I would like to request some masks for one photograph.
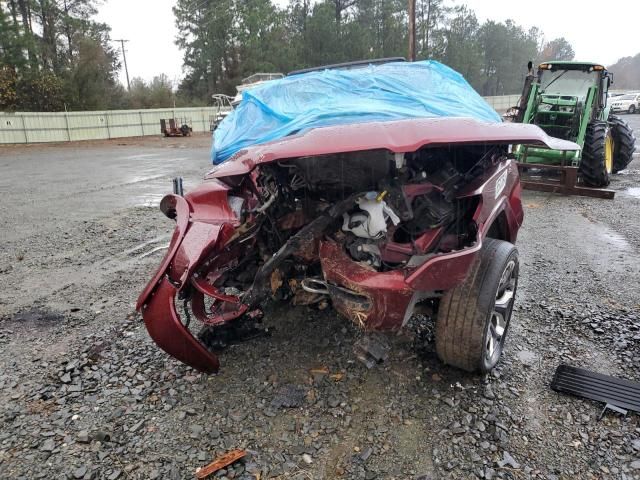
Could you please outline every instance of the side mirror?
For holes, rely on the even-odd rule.
[[[600,103],[603,107],[607,105],[608,95],[608,91],[610,83],[610,77],[607,75],[601,79],[601,93],[600,91],[601,98]]]

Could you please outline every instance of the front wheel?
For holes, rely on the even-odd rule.
[[[612,173],[617,173],[626,168],[632,160],[635,149],[635,144],[636,140],[633,131],[623,119],[616,115],[611,114],[609,117],[609,124],[614,142],[613,163]]]
[[[631,105],[628,110],[629,115],[630,114],[634,114],[636,110],[636,109],[635,105]]]
[[[439,303],[436,324],[436,350],[439,358],[445,363],[467,371],[489,372],[495,367],[501,356],[512,313],[518,281],[519,267],[518,252],[513,244],[503,241],[486,238],[483,246],[463,283],[445,294]]]
[[[599,188],[608,186],[610,182],[610,175],[613,170],[614,143],[611,130],[606,122],[600,121],[594,121],[587,126],[582,157],[579,168],[583,181],[587,186]]]

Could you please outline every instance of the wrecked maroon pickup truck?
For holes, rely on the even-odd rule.
[[[276,141],[245,148],[207,174],[202,184],[185,195],[167,195],[161,202],[161,211],[177,223],[166,257],[136,303],[152,339],[170,355],[202,372],[216,373],[220,362],[203,341],[207,331],[248,318],[258,318],[266,299],[292,299],[300,305],[327,298],[337,311],[366,331],[396,331],[406,325],[417,305],[429,301],[433,307],[436,326],[436,349],[441,361],[469,371],[490,371],[500,359],[512,311],[519,273],[518,253],[514,245],[523,217],[517,166],[509,153],[509,144],[524,144],[563,148],[565,142],[549,137],[536,126],[483,122],[467,118],[434,118],[362,123],[311,129]],[[185,325],[192,315],[203,324],[201,335],[195,337]]]

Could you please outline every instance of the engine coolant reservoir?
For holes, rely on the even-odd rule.
[[[342,230],[346,232],[350,232],[361,238],[370,239],[378,239],[384,236],[387,231],[387,223],[390,219],[395,226],[399,223],[400,219],[386,203],[383,199],[387,192],[379,192],[371,191],[356,200],[360,211],[351,214],[343,213],[343,223]]]

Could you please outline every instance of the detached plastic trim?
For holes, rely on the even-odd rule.
[[[640,383],[602,374],[579,368],[561,364],[557,369],[551,383],[551,388],[556,391],[582,397],[640,413]]]

